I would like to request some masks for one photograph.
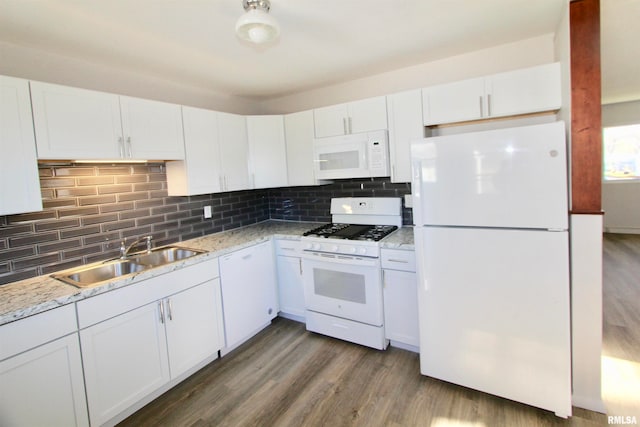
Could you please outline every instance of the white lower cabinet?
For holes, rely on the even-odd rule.
[[[0,425],[8,427],[15,426],[47,426],[60,427],[89,425],[76,320],[74,306],[70,305],[0,326]]]
[[[276,240],[275,242],[278,283],[278,289],[280,316],[303,322],[305,318],[305,308],[304,291],[302,275],[302,264],[300,256],[301,249],[301,245],[300,241],[290,240]]]
[[[217,353],[222,347],[221,326],[220,282],[217,276],[217,259],[181,269],[79,302],[78,311],[83,362],[90,419],[92,425],[114,424],[158,395],[158,390],[163,391],[180,381],[196,367],[217,357]]]
[[[155,302],[80,331],[90,416],[92,425],[101,425],[168,382],[170,377],[169,372],[166,335],[160,316],[160,310]]]
[[[271,320],[277,316],[278,310],[277,284],[273,250],[271,240],[220,257],[220,271],[226,342],[226,348],[221,353],[227,353],[248,339],[260,330],[269,324]]]
[[[392,346],[404,348],[409,350],[418,351],[419,347],[419,328],[417,294],[417,279],[415,271],[415,252],[402,250],[382,249],[381,252],[383,272],[383,288],[385,327],[385,337],[390,340]]]

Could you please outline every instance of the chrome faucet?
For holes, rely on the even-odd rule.
[[[151,252],[152,248],[152,236],[148,235],[140,238],[136,240],[128,246],[126,246],[126,239],[121,241],[120,248],[120,259],[125,259],[128,257],[130,250],[141,242],[146,240],[146,251],[147,253]]]

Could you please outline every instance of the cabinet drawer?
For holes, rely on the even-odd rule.
[[[77,321],[74,303],[65,306],[51,310],[4,325],[0,327],[0,360],[1,360],[77,331]]]
[[[407,250],[383,249],[381,251],[381,264],[383,269],[390,269],[415,272],[416,270],[416,265],[415,252]]]
[[[310,331],[315,332],[363,345],[368,346],[382,350],[386,348],[387,344],[384,334],[384,328],[335,317],[311,311],[306,311],[306,329]]]
[[[302,242],[298,240],[279,239],[274,241],[275,249],[277,255],[291,256],[295,256],[299,255],[302,251]]]
[[[137,283],[81,301],[77,302],[78,316],[78,324],[81,329],[142,306],[163,298],[219,276],[217,258],[209,260],[141,281]]]

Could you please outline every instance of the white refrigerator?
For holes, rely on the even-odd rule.
[[[412,183],[414,228],[418,275],[418,292],[420,331],[420,365],[422,374],[555,412],[559,417],[571,416],[570,280],[569,261],[567,161],[564,122],[542,124],[423,139],[412,144]]]

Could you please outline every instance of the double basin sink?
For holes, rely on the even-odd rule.
[[[200,254],[206,253],[206,251],[192,249],[176,246],[164,246],[166,247],[156,248],[150,251],[136,254],[132,254],[123,259],[118,259],[104,262],[100,264],[75,268],[51,275],[54,278],[71,285],[81,288],[90,287],[102,282],[118,278],[143,271],[150,268],[157,267],[181,260],[187,259]]]

